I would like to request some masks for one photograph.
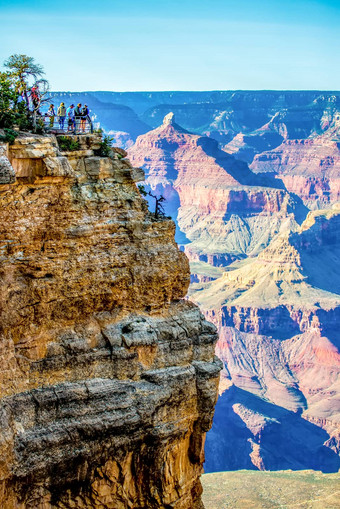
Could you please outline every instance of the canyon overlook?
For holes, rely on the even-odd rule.
[[[217,405],[212,430],[207,434],[205,470],[209,472],[242,468],[268,470],[311,468],[333,473],[340,468],[340,420],[339,409],[340,339],[338,329],[340,314],[340,284],[338,267],[340,263],[340,209],[337,190],[340,174],[337,112],[333,109],[327,123],[324,117],[324,132],[301,141],[288,140],[289,133],[298,131],[297,118],[293,113],[274,117],[276,121],[262,131],[274,132],[273,124],[280,127],[275,147],[264,154],[254,155],[250,168],[230,146],[221,150],[216,140],[189,131],[180,126],[172,113],[166,115],[161,126],[139,137],[128,152],[132,164],[145,168],[147,187],[167,197],[166,213],[172,215],[178,226],[177,238],[190,260],[192,279],[189,298],[201,307],[207,319],[214,322],[220,332],[216,352],[224,365],[220,383],[220,395]],[[310,132],[316,120],[312,119],[300,128]],[[289,127],[282,129],[284,119]]]
[[[0,309],[1,362],[0,505],[6,509],[99,508],[202,508],[200,474],[204,471],[307,469],[336,472],[340,466],[339,372],[340,266],[340,138],[339,92],[223,92],[55,93],[53,99],[86,103],[94,110],[93,118],[129,152],[113,147],[109,157],[100,157],[101,135],[79,136],[79,150],[62,151],[59,137],[20,134],[12,145],[0,144],[0,197],[1,230]],[[137,184],[165,196],[165,216],[154,217]],[[218,384],[219,396],[213,420]],[[147,196],[152,211],[154,200]]]
[[[214,355],[216,328],[204,318],[196,305],[184,299],[188,289],[190,276],[188,260],[174,242],[175,226],[172,220],[151,214],[135,183],[144,180],[144,173],[115,150],[108,158],[96,155],[102,141],[99,135],[79,137],[80,150],[61,152],[56,136],[20,134],[12,145],[0,144],[0,210],[2,227],[0,241],[1,385],[0,416],[0,505],[6,509],[92,508],[160,508],[189,509],[202,507],[200,476],[204,459],[204,437],[212,422],[221,362]],[[281,210],[286,197],[276,206]]]

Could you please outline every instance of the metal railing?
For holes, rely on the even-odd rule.
[[[57,134],[67,133],[70,134],[77,134],[77,135],[93,133],[93,125],[91,120],[89,116],[83,117],[76,117],[71,121],[66,117],[50,117],[46,115],[42,115],[41,119],[44,125],[45,130],[50,133]]]

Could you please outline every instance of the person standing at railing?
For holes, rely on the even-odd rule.
[[[79,128],[81,120],[81,103],[78,103],[74,110],[75,120],[75,129],[76,131],[80,129]]]
[[[59,125],[61,130],[64,130],[64,124],[66,116],[66,108],[64,102],[61,102],[59,107],[57,113],[59,120]]]
[[[52,104],[51,103],[47,112],[47,116],[49,117],[49,127],[52,128],[53,128],[55,118],[55,114],[54,105]]]
[[[86,120],[89,119],[89,110],[86,104],[85,104],[82,109],[81,112],[81,118],[80,127],[82,132],[84,133],[85,131],[86,124]]]
[[[67,132],[73,132],[75,129],[75,121],[74,104],[72,104],[67,108],[66,113],[66,114],[68,122],[68,127]]]

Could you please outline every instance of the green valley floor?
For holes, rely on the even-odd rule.
[[[203,495],[203,501],[206,509],[340,509],[340,473],[326,474],[309,470],[301,471],[284,471],[268,472],[240,470],[241,471],[221,472],[202,475]]]

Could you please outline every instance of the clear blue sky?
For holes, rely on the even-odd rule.
[[[141,90],[205,90],[228,89],[313,89],[340,90],[340,0],[115,0],[0,0],[0,62],[13,53],[26,53],[43,65],[53,90],[111,90],[118,91]]]

